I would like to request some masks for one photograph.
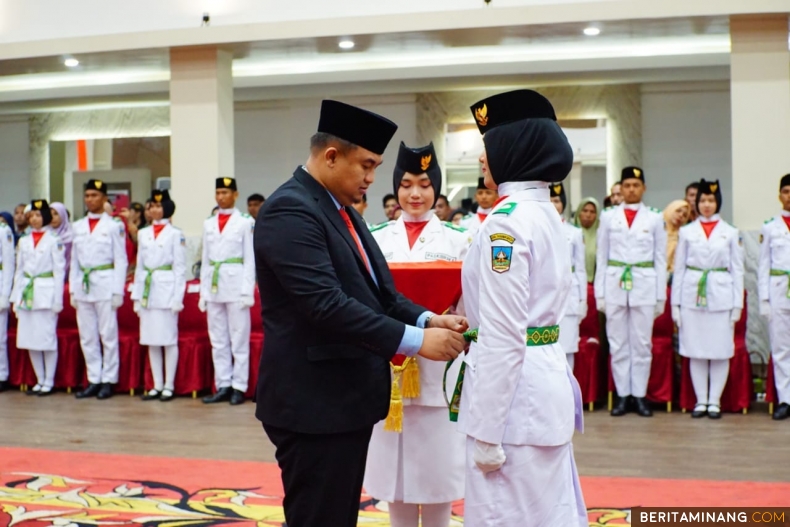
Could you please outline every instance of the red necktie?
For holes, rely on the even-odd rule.
[[[95,227],[100,220],[102,218],[88,218],[90,232],[92,233]]]
[[[403,222],[406,228],[408,241],[410,249],[411,249],[426,225],[427,225],[428,221],[423,222]]]
[[[153,227],[154,234],[155,240],[164,228],[166,224],[154,224]]]
[[[32,232],[32,236],[34,243],[34,249],[38,244],[40,240],[43,236],[45,232]]]
[[[357,245],[360,254],[367,269],[370,273],[370,266],[360,240],[356,232],[350,217],[347,212],[344,208],[340,208],[339,212],[345,223],[352,237],[355,241]]]
[[[712,231],[718,223],[718,221],[715,221],[711,222],[701,222],[701,224],[703,228],[707,238],[709,239],[710,235]]]
[[[623,209],[628,223],[629,228],[631,227],[638,210],[627,209]]]
[[[220,233],[222,233],[224,228],[228,221],[231,215],[232,214],[219,213],[218,216],[218,224]]]
[[[487,214],[479,213],[477,213],[479,220],[482,223],[485,219],[487,216]]]
[[[786,224],[789,230],[790,228],[790,216],[782,216],[782,218]]]

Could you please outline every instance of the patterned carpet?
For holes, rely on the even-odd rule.
[[[284,518],[281,506],[282,491],[277,466],[265,463],[134,456],[12,448],[0,448],[0,526],[44,527],[133,526],[139,527],[284,526]],[[725,505],[784,506],[790,490],[790,483],[773,483],[585,477],[582,481],[589,510],[590,526],[631,525],[628,513],[631,506],[720,506]],[[367,527],[390,526],[385,506],[363,495],[359,525]],[[463,504],[459,502],[454,509],[454,525],[463,525]]]

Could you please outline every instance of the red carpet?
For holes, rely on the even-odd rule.
[[[42,527],[46,526],[131,525],[147,527],[283,526],[284,519],[280,505],[282,493],[278,470],[275,465],[266,463],[149,457],[11,448],[0,448],[0,526]],[[790,492],[790,483],[775,483],[582,477],[591,526],[628,525],[628,509],[634,506],[785,506]],[[387,513],[379,510],[373,500],[363,495],[359,525],[367,527],[389,526]],[[463,506],[460,502],[454,510],[458,516],[453,525],[462,525]]]

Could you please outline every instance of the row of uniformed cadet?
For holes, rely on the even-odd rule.
[[[464,438],[449,419],[442,386],[445,364],[418,357],[405,360],[417,362],[420,395],[412,398],[403,397],[402,431],[388,430],[383,421],[374,426],[368,454],[364,486],[370,495],[389,504],[390,521],[393,527],[447,527],[450,523],[452,502],[464,497]],[[394,192],[403,211],[399,218],[372,228],[372,233],[387,262],[463,261],[472,238],[464,229],[441,222],[432,210],[441,191],[441,170],[432,144],[413,150],[401,143],[393,178]],[[396,368],[410,365],[404,363],[392,365]]]

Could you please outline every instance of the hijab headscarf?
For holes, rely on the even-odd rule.
[[[71,259],[71,253],[73,238],[73,233],[69,218],[68,212],[64,204],[59,202],[54,202],[49,206],[57,212],[61,220],[60,226],[54,230],[64,247],[64,255],[66,263],[66,273],[68,273]]]
[[[675,213],[682,207],[691,208],[686,200],[674,200],[664,209],[663,214],[667,235],[667,269],[670,274],[674,269],[674,258],[679,236],[679,227],[675,226],[672,220]]]
[[[600,223],[600,218],[601,210],[598,202],[595,198],[587,197],[582,200],[577,208],[574,216],[573,223],[582,230],[583,238],[585,246],[585,264],[588,284],[594,282],[596,267],[597,239],[597,233]],[[592,204],[596,210],[596,218],[593,224],[588,228],[583,227],[580,220],[580,213],[587,204]]]
[[[16,246],[18,242],[19,236],[16,230],[13,214],[9,212],[0,212],[0,218],[1,216],[10,229],[12,233],[14,242],[14,246]]]

